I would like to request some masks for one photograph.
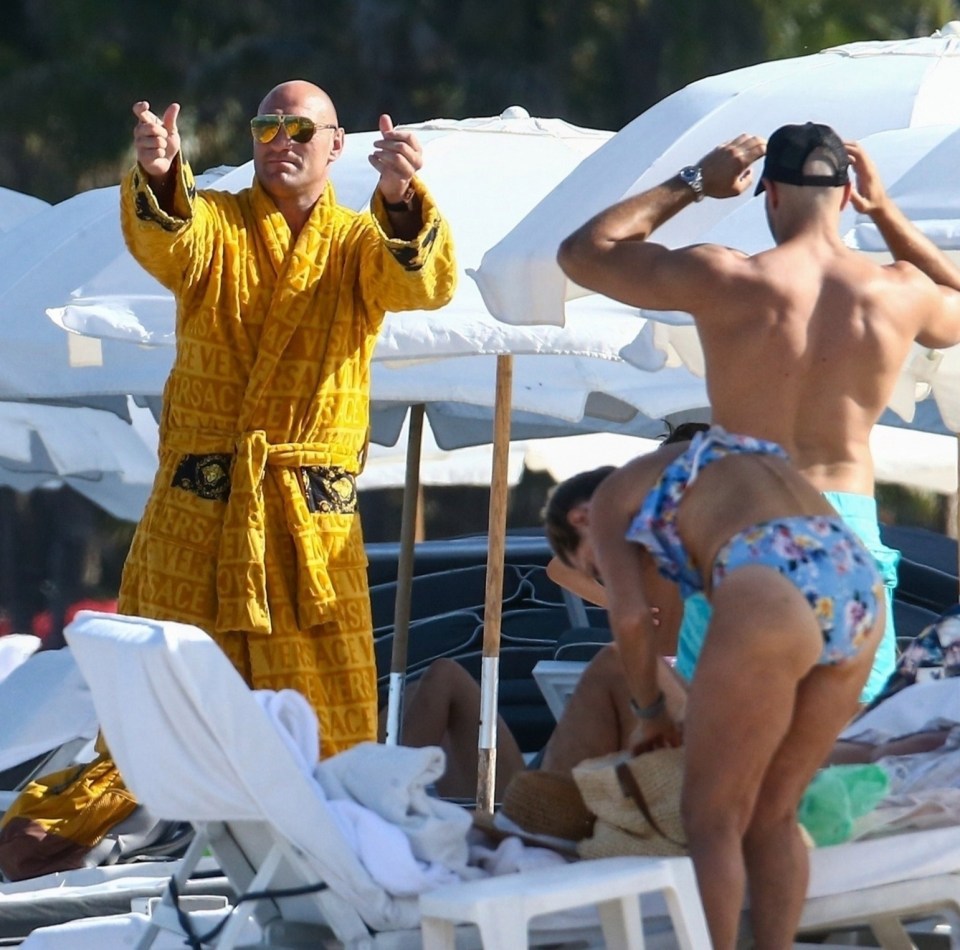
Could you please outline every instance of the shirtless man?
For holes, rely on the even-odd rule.
[[[856,143],[843,143],[830,127],[810,123],[779,128],[768,141],[744,133],[662,184],[619,203],[594,217],[562,242],[557,260],[571,281],[642,309],[687,311],[693,315],[704,352],[713,423],[729,430],[781,443],[794,462],[861,536],[880,563],[887,588],[887,630],[862,699],[868,702],[882,687],[896,661],[891,602],[899,555],[881,545],[877,523],[869,433],[887,404],[912,343],[939,349],[960,341],[960,274],[943,254],[912,225],[887,196],[873,163]],[[766,155],[760,184],[775,248],[751,256],[730,248],[706,244],[670,249],[649,240],[656,229],[696,200],[737,196],[752,185],[752,163]],[[839,216],[848,201],[877,225],[896,262],[882,267],[844,245],[839,235]],[[848,165],[854,168],[856,185],[848,181]]]

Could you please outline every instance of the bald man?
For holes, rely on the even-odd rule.
[[[158,476],[125,566],[119,604],[120,612],[194,624],[214,637],[252,688],[299,689],[318,712],[323,756],[376,737],[377,697],[366,567],[355,484],[367,438],[371,354],[386,311],[441,308],[452,296],[457,275],[448,227],[417,175],[422,163],[422,149],[411,131],[394,128],[389,115],[380,116],[380,136],[369,159],[380,175],[369,213],[358,214],[337,204],[328,173],[346,145],[333,102],[323,90],[306,81],[290,81],[268,92],[251,123],[256,181],[239,194],[197,190],[181,148],[177,103],[158,114],[144,101],[134,104],[136,164],[121,185],[121,218],[127,246],[141,265],[173,293],[177,303],[175,362],[164,393]]]

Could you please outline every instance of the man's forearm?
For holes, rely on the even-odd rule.
[[[658,228],[694,201],[694,194],[690,188],[676,176],[666,182],[638,195],[626,199],[597,214],[574,232],[561,243],[558,254],[558,262],[567,275],[576,281],[576,272],[581,264],[615,244],[627,241],[645,241]]]
[[[902,260],[914,265],[937,284],[960,290],[960,272],[943,252],[912,223],[892,201],[886,201],[881,208],[874,211],[870,215],[895,260]]]

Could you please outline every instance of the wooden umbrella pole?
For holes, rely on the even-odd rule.
[[[508,464],[512,394],[513,359],[511,355],[498,356],[495,400],[492,474],[488,526],[488,554],[486,580],[481,678],[481,704],[478,746],[478,777],[477,808],[480,813],[489,815],[493,813],[496,770],[499,664],[508,487]]]
[[[387,720],[385,741],[388,746],[400,744],[403,693],[407,664],[412,584],[420,493],[420,467],[423,425],[425,409],[423,403],[410,407],[403,505],[402,510],[396,598],[394,616],[394,630],[388,698]]]

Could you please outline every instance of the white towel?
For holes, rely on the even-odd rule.
[[[305,776],[312,777],[314,767],[319,757],[319,738],[318,721],[315,712],[306,699],[299,691],[288,689],[277,691],[264,689],[252,691],[254,696],[261,708],[267,713],[284,743],[292,753]]]
[[[418,849],[417,832],[425,823],[403,807],[401,797],[407,801],[429,799],[424,788],[442,774],[444,763],[442,750],[401,750],[407,752],[427,751],[426,755],[388,755],[390,764],[378,756],[360,755],[360,761],[381,771],[393,769],[395,761],[403,760],[406,772],[400,777],[407,787],[405,795],[393,794],[386,814],[369,807],[370,801],[383,796],[368,795],[359,800],[339,779],[350,771],[350,761],[339,762],[347,753],[332,757],[328,790],[315,776],[319,751],[318,727],[314,710],[299,692],[289,689],[280,691],[258,690],[253,694],[303,772],[336,821],[345,839],[373,879],[390,894],[400,897],[411,896],[472,874],[466,870],[467,855],[466,832],[472,821],[463,809],[443,803],[444,809],[453,809],[442,829],[434,817],[429,826],[431,847]],[[369,774],[359,775],[360,785],[371,782]],[[351,776],[348,785],[355,786],[358,776]]]
[[[941,680],[933,680],[908,686],[881,703],[875,708],[852,722],[841,734],[841,738],[877,743],[929,728],[936,728],[951,723],[960,723],[960,676]]]
[[[436,747],[413,748],[386,745],[363,743],[319,763],[315,771],[315,777],[331,800],[345,799],[354,801],[371,809],[406,834],[417,857],[428,863],[438,862],[467,876],[469,853],[466,836],[473,822],[466,810],[455,804],[443,801],[427,793],[427,788],[443,774],[445,759],[443,751]]]
[[[418,861],[414,856],[403,830],[387,821],[369,809],[349,800],[328,801],[328,806],[344,837],[376,882],[394,896],[413,896],[445,884],[456,883],[461,879],[460,875],[439,863]]]

